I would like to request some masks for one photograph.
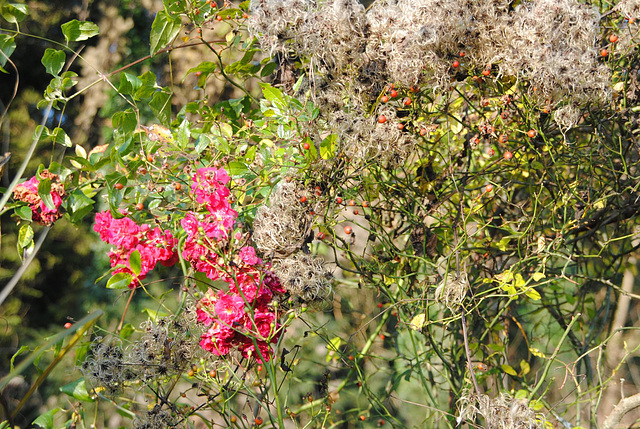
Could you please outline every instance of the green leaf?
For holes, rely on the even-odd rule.
[[[28,13],[28,6],[25,4],[10,3],[1,6],[0,13],[5,20],[11,23],[16,24],[24,19]]]
[[[40,179],[38,186],[38,194],[44,203],[46,207],[52,210],[56,209],[51,193],[51,179]]]
[[[79,21],[75,19],[66,23],[61,26],[63,34],[67,42],[76,41],[81,41],[86,40],[90,38],[99,34],[99,30],[98,26],[94,23],[86,21]]]
[[[45,66],[46,72],[56,77],[61,71],[64,65],[66,58],[64,51],[60,50],[56,50],[51,48],[47,48],[42,58],[41,62]]]
[[[120,332],[120,336],[122,339],[126,339],[130,337],[135,331],[135,329],[132,324],[128,323],[123,326],[123,327]]]
[[[134,250],[129,256],[129,264],[130,268],[135,275],[139,276],[141,272],[141,256],[139,251],[138,250]]]
[[[171,118],[171,94],[165,90],[155,92],[149,105],[151,109],[161,123],[168,126],[170,122]]]
[[[185,77],[192,73],[200,72],[201,74],[205,74],[207,75],[212,73],[216,71],[218,67],[218,66],[215,62],[204,61],[197,66],[190,69],[189,69],[185,75]]]
[[[88,214],[92,211],[95,201],[87,196],[81,190],[75,189],[65,200],[65,209],[70,218],[71,222],[75,224],[81,221]]]
[[[88,402],[93,402],[95,401],[92,397],[87,391],[84,378],[79,379],[74,381],[59,388],[61,392],[78,400]]]
[[[131,135],[136,129],[138,122],[135,113],[130,109],[129,109],[115,113],[112,117],[112,125],[114,129],[119,131],[126,135]]]
[[[162,10],[157,13],[153,23],[150,35],[150,52],[152,56],[165,47],[178,35],[182,24],[180,16],[170,16],[166,11]]]
[[[129,273],[121,272],[112,276],[108,281],[106,287],[110,289],[125,289],[129,287],[133,280],[133,277]]]
[[[268,62],[262,69],[260,73],[260,77],[265,77],[270,75],[274,72],[277,67],[277,63],[272,62]]]
[[[14,37],[11,37],[5,34],[0,34],[0,70],[6,73],[6,72],[3,68],[14,51],[16,47]]]
[[[272,102],[277,102],[281,105],[285,105],[285,101],[284,94],[278,89],[273,87],[267,83],[258,83],[262,89],[264,97],[268,100]]]
[[[52,137],[54,142],[66,147],[72,147],[73,145],[70,138],[67,134],[62,128],[58,127],[57,127],[53,129],[50,135]]]
[[[504,372],[512,376],[517,376],[517,372],[514,369],[514,368],[507,364],[502,364],[501,367],[503,371]]]
[[[240,176],[245,174],[249,171],[245,163],[237,161],[231,161],[228,165],[228,173],[232,176]]]
[[[42,414],[37,418],[33,422],[33,424],[45,429],[54,429],[54,416],[59,412],[63,410],[60,408],[54,408]]]
[[[118,89],[121,93],[125,94],[130,95],[134,94],[142,85],[142,80],[138,77],[134,75],[125,72],[120,75],[120,83]]]
[[[14,209],[14,213],[21,219],[30,222],[32,221],[32,215],[33,213],[29,206],[21,206]]]
[[[16,358],[20,355],[28,351],[29,351],[29,347],[23,345],[17,350],[11,358],[10,363],[10,371],[13,372],[14,370],[14,363]]]
[[[33,241],[34,235],[33,229],[30,224],[23,224],[19,230],[18,243],[21,249],[29,248]]]

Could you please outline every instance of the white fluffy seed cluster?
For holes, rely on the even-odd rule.
[[[538,102],[552,108],[561,107],[566,104],[583,105],[589,102],[606,102],[610,96],[610,72],[607,66],[599,61],[600,14],[597,10],[576,0],[524,0],[513,10],[510,0],[377,0],[367,11],[355,0],[252,0],[249,30],[258,37],[264,51],[271,54],[309,58],[312,77],[306,88],[318,94],[317,102],[322,111],[341,112],[361,117],[377,117],[381,112],[367,110],[388,81],[408,87],[418,85],[436,89],[448,89],[456,71],[451,66],[453,60],[459,60],[466,69],[479,71],[489,68],[529,84],[530,95]],[[360,146],[352,151],[356,157],[369,152],[390,153],[375,147],[373,136],[357,135]],[[640,14],[640,2],[636,0],[623,0],[616,8],[621,15],[632,17]],[[403,148],[385,135],[381,147],[388,146],[392,149]],[[340,115],[327,123],[330,131],[340,130],[336,125]],[[570,115],[559,115],[561,126],[567,126]],[[356,131],[372,124],[354,125]],[[344,82],[340,86],[323,82]]]
[[[160,405],[156,405],[150,410],[141,415],[136,416],[133,421],[133,429],[160,429],[180,427],[184,427],[185,426],[177,423],[168,410],[163,410]]]
[[[310,224],[311,220],[308,214],[308,209],[300,200],[301,196],[305,194],[305,190],[294,181],[281,181],[275,188],[269,199],[268,205],[263,205],[258,208],[253,224],[253,231],[252,236],[254,243],[260,252],[267,257],[274,256],[285,257],[299,250],[302,246],[310,232]]]
[[[273,265],[273,270],[280,280],[282,285],[290,294],[292,298],[296,298],[303,303],[312,303],[327,299],[331,294],[332,289],[331,284],[332,274],[328,271],[322,258],[300,252],[290,257],[280,260]]]
[[[458,422],[465,421],[475,421],[477,416],[480,415],[484,421],[483,427],[487,429],[541,429],[545,428],[545,419],[543,415],[538,414],[527,405],[526,401],[516,399],[504,393],[494,399],[484,394],[463,394],[458,403],[460,410]]]

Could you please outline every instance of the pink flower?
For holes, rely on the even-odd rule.
[[[193,183],[191,189],[198,203],[205,204],[209,211],[212,212],[222,209],[226,209],[230,206],[227,197],[231,194],[225,186],[230,180],[230,178],[224,169],[208,168],[199,168],[193,178]]]
[[[255,310],[252,318],[249,316],[245,326],[248,332],[253,336],[260,340],[267,341],[277,328],[274,312],[268,311],[263,311]],[[270,342],[277,342],[277,337],[274,335]]]
[[[233,327],[238,326],[245,316],[244,301],[239,295],[229,295],[221,291],[218,293],[218,299],[214,306],[217,317],[227,326]]]
[[[256,256],[255,249],[251,246],[245,246],[239,250],[239,255],[243,262],[248,265],[257,265],[262,263],[262,260]]]

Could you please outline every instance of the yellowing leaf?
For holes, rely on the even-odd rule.
[[[539,349],[530,347],[529,350],[530,353],[535,356],[541,358],[546,358],[545,354],[540,351]]]
[[[536,301],[541,299],[541,295],[533,288],[529,288],[525,293],[529,298]]]
[[[532,279],[536,282],[537,282],[546,277],[544,273],[538,272],[537,272],[532,275]]]
[[[528,374],[530,371],[530,366],[528,362],[524,360],[520,361],[521,373],[523,376]]]
[[[410,327],[415,330],[420,331],[426,324],[426,315],[423,313],[416,316],[412,319],[410,323]]]
[[[517,372],[514,369],[514,368],[507,364],[502,364],[501,367],[504,372],[512,376],[517,376]]]

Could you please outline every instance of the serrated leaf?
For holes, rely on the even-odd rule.
[[[182,24],[181,19],[178,15],[172,16],[168,14],[165,10],[162,10],[157,13],[152,25],[150,36],[150,53],[152,56],[165,47],[178,35]]]
[[[139,251],[137,250],[133,250],[129,256],[129,265],[132,272],[137,276],[139,276],[141,272],[141,256]]]
[[[47,73],[56,76],[60,73],[63,68],[66,58],[64,51],[47,48],[43,56],[41,61],[45,68]]]
[[[514,368],[507,364],[502,364],[501,367],[503,371],[504,372],[512,376],[517,376],[517,372],[514,369]]]
[[[25,4],[10,3],[8,4],[4,4],[0,10],[0,13],[5,20],[11,23],[16,24],[22,21],[27,16],[28,12],[28,6]]]
[[[156,91],[153,95],[152,99],[149,104],[150,108],[163,125],[168,125],[171,118],[171,93],[164,91]]]
[[[133,280],[131,274],[123,272],[119,272],[112,276],[108,281],[106,287],[110,289],[125,289],[129,287]]]
[[[99,34],[99,28],[95,23],[87,21],[79,21],[75,19],[66,23],[61,26],[63,34],[67,42],[76,41],[81,41],[86,40]]]
[[[59,388],[61,392],[78,400],[88,402],[93,402],[95,401],[92,397],[87,391],[84,378],[78,379]]]

